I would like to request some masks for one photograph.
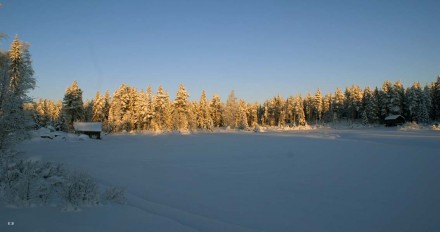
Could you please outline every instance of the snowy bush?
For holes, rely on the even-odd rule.
[[[404,124],[400,127],[400,130],[404,131],[411,130],[418,130],[423,129],[423,127],[415,122],[414,121],[412,122],[408,122]]]
[[[24,160],[20,160],[15,157],[15,153],[9,151],[9,155],[5,155],[3,151],[0,160],[0,190],[2,198],[8,203],[12,205],[28,207],[37,204],[44,204],[48,202],[52,196],[56,198],[57,187],[61,186],[64,171],[60,164],[55,164],[47,162],[45,163],[37,161]]]
[[[125,191],[125,189],[124,188],[116,187],[109,187],[104,191],[102,195],[102,199],[104,202],[117,203],[122,204],[126,202]]]
[[[99,197],[97,185],[95,181],[92,177],[87,174],[83,173],[73,173],[68,175],[63,185],[61,193],[62,197],[65,202],[68,209],[72,208],[75,209],[79,208],[79,206],[88,205],[97,205],[99,202]]]
[[[431,128],[433,130],[440,130],[440,125],[436,124],[438,125],[432,125]]]

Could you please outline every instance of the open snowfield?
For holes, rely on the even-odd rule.
[[[334,130],[326,129],[307,131],[253,133],[249,132],[231,133],[203,133],[187,135],[109,135],[100,140],[63,140],[35,139],[25,142],[18,147],[28,158],[65,163],[69,169],[84,170],[96,178],[102,186],[122,186],[126,188],[128,201],[126,205],[107,205],[90,208],[84,207],[80,212],[65,212],[59,207],[50,207],[18,209],[0,205],[0,231],[229,231],[440,231],[440,131],[415,130],[400,131],[395,128]],[[15,226],[8,226],[7,221],[14,221]]]

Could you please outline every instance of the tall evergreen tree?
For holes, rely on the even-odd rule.
[[[374,94],[374,93],[368,85],[364,90],[363,94],[362,113],[362,118],[364,123],[377,123],[379,120],[379,109],[377,99]]]
[[[307,94],[303,102],[304,111],[305,115],[306,121],[311,122],[312,122],[314,118],[313,117],[313,99],[310,94],[311,93],[307,93]]]
[[[337,88],[335,92],[334,101],[333,100],[334,110],[334,114],[335,112],[334,118],[335,120],[339,120],[343,118],[346,114],[344,107],[345,101],[345,96],[341,89],[339,88]]]
[[[83,108],[82,91],[79,87],[77,81],[74,81],[71,86],[67,88],[63,99],[63,106],[62,110],[67,124],[66,123],[66,128],[71,131],[73,130],[73,124],[75,121],[79,121],[83,120]]]
[[[313,110],[316,117],[316,124],[321,121],[323,108],[323,105],[321,93],[319,87],[313,99]]]
[[[332,106],[333,97],[331,93],[325,95],[322,101],[322,113],[324,121],[325,122],[329,122],[333,120],[333,104]]]
[[[432,85],[431,92],[432,106],[433,116],[433,120],[440,121],[440,74],[437,78],[436,82],[433,82]]]
[[[214,127],[219,127],[223,126],[223,120],[222,116],[223,112],[223,105],[222,103],[219,95],[214,95],[211,100],[210,105],[211,119],[212,117]]]
[[[162,86],[159,86],[155,97],[152,106],[154,106],[154,113],[152,114],[151,127],[154,131],[158,132],[159,131],[170,131],[173,129],[172,120],[172,110],[173,112],[172,104],[170,101],[168,93],[164,90]]]
[[[210,132],[213,128],[213,121],[211,117],[210,106],[209,106],[205,91],[202,91],[202,92],[198,106],[198,111],[197,120],[198,128],[205,130],[210,130]]]
[[[238,105],[234,90],[233,89],[230,93],[226,102],[225,108],[223,112],[223,120],[224,126],[232,128],[234,128],[238,126],[238,122],[239,114],[238,109],[239,111],[239,105]]]
[[[186,133],[189,131],[189,116],[190,104],[188,100],[189,96],[185,88],[181,83],[179,87],[174,104],[174,125],[175,129],[179,131],[179,132]]]
[[[29,51],[29,45],[20,41],[16,35],[7,54],[0,52],[0,136],[0,149],[2,149],[13,141],[22,139],[26,136],[31,114],[27,114],[23,107],[25,103],[30,102],[30,99],[27,94],[29,90],[33,89],[35,86],[35,80],[33,76],[34,72],[32,68],[32,64]]]
[[[93,101],[93,112],[92,121],[97,122],[103,122],[104,120],[105,115],[104,114],[104,106],[105,102],[103,97],[100,95],[99,91],[98,91],[95,96],[95,98]]]
[[[239,104],[239,109],[238,114],[239,114],[238,118],[239,118],[237,127],[240,129],[247,129],[248,127],[247,106],[246,102],[244,100],[240,99]]]
[[[151,124],[155,114],[155,105],[154,98],[151,86],[149,86],[148,85],[146,94],[147,102],[147,112],[146,116],[147,120],[146,126],[148,126],[144,129],[152,129]],[[169,103],[169,100],[168,101]]]
[[[415,121],[418,123],[428,123],[429,121],[429,114],[427,106],[427,97],[421,87],[419,82],[415,82],[412,87],[407,90],[408,102],[409,113],[411,120]]]

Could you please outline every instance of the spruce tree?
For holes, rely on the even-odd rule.
[[[362,108],[363,108],[362,115],[363,123],[378,123],[379,119],[379,109],[377,99],[375,96],[374,92],[368,87],[364,88]]]
[[[207,130],[212,131],[213,127],[213,121],[211,117],[210,106],[209,106],[205,91],[203,89],[198,106],[197,122],[198,128],[202,129],[203,130]]]
[[[431,94],[432,103],[433,115],[433,120],[440,121],[440,74],[437,78],[436,82],[434,82],[432,83]]]
[[[99,91],[98,91],[95,96],[95,98],[93,101],[93,112],[92,121],[95,122],[103,122],[104,120],[104,98],[100,95]]]
[[[247,105],[245,101],[241,99],[240,98],[239,105],[239,109],[238,114],[239,114],[238,118],[239,118],[237,127],[240,129],[247,129],[248,127],[247,109]]]
[[[345,101],[345,96],[341,89],[339,88],[337,88],[335,92],[334,101],[333,99],[334,111],[334,120],[339,120],[343,118],[346,114],[344,107]]]
[[[215,127],[219,127],[223,126],[223,120],[222,116],[223,112],[223,105],[222,103],[219,95],[214,95],[210,103],[210,107],[211,117],[213,121],[213,126]]]
[[[188,101],[189,95],[186,90],[184,86],[180,83],[179,87],[174,104],[174,128],[180,132],[185,133],[189,132],[189,114],[190,106]]]
[[[316,124],[318,124],[318,122],[321,122],[322,113],[323,109],[323,105],[321,93],[319,87],[317,91],[315,94],[313,101],[313,110],[316,117]]]
[[[159,132],[160,131],[171,131],[173,126],[172,121],[172,112],[173,110],[172,105],[170,101],[168,93],[164,90],[162,86],[159,86],[153,103],[151,106],[154,106],[154,112],[152,115],[151,127],[153,131]]]
[[[239,108],[235,94],[234,90],[233,89],[230,93],[226,102],[225,108],[223,112],[223,122],[225,127],[235,128],[238,124],[238,108]]]
[[[77,81],[74,81],[71,86],[67,88],[63,99],[63,106],[62,110],[64,115],[67,130],[72,131],[73,131],[73,124],[75,121],[79,121],[83,120],[83,108],[82,91],[79,87]]]
[[[32,68],[32,64],[29,51],[29,45],[20,41],[16,35],[7,55],[0,52],[0,135],[0,149],[17,140],[24,139],[27,135],[26,131],[27,131],[31,118],[31,114],[26,113],[23,107],[24,104],[30,102],[30,99],[27,94],[29,90],[33,89],[35,86],[35,80],[33,76],[34,72]]]

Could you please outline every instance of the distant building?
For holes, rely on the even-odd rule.
[[[385,125],[386,127],[390,127],[404,124],[405,122],[405,118],[403,116],[399,115],[389,115],[389,116],[385,118]]]
[[[89,136],[90,138],[95,137],[98,139],[101,139],[102,125],[102,123],[100,122],[74,122],[73,126],[75,131],[75,133],[85,134]]]

